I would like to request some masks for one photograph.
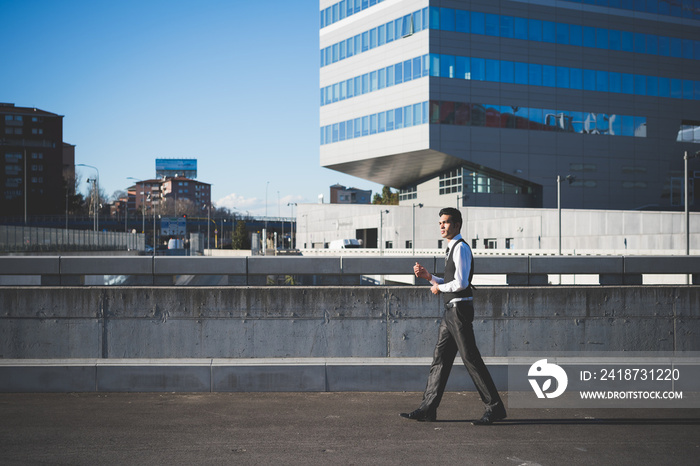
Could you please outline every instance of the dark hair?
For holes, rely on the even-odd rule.
[[[458,209],[450,207],[440,209],[439,216],[447,215],[451,217],[451,220],[455,223],[459,224],[461,230],[462,222],[462,218],[461,213]]]

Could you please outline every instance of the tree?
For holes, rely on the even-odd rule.
[[[232,239],[232,249],[239,249],[237,250],[245,249],[249,249],[250,247],[248,235],[246,228],[245,221],[239,220],[236,225],[235,231],[234,231]]]
[[[385,185],[382,190],[382,194],[376,193],[373,198],[372,204],[387,205],[399,205],[399,197],[398,192],[392,192],[391,188]]]
[[[64,182],[64,189],[66,193],[68,214],[73,215],[88,215],[88,207],[86,202],[82,193],[79,192],[80,181],[80,177],[77,173],[63,180]]]

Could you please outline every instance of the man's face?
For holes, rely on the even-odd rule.
[[[439,222],[441,237],[450,240],[456,236],[459,233],[460,225],[456,223],[453,223],[451,215],[441,215]]]

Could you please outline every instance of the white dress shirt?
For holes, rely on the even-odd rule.
[[[443,293],[458,292],[463,290],[470,286],[469,279],[472,255],[470,248],[464,243],[456,243],[462,238],[461,234],[458,234],[448,242],[448,248],[452,251],[452,256],[455,266],[455,272],[453,281],[445,283],[443,278],[432,275],[431,283],[438,285],[438,289]],[[465,299],[463,298],[456,298],[452,301]]]

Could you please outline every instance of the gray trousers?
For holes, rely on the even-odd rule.
[[[439,328],[438,339],[435,350],[426,387],[420,409],[435,411],[439,405],[445,389],[457,352],[461,355],[462,360],[471,377],[478,392],[487,409],[491,409],[502,403],[496,387],[476,345],[472,324],[474,313],[472,301],[461,301],[454,307],[446,308],[445,313]]]

